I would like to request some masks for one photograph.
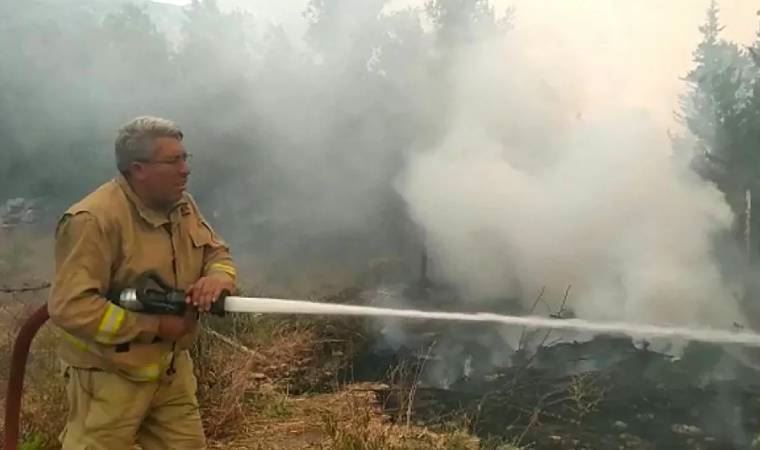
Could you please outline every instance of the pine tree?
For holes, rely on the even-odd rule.
[[[436,29],[438,42],[441,47],[449,49],[474,43],[483,38],[492,36],[511,27],[513,9],[509,8],[503,20],[497,20],[494,8],[489,0],[429,0],[424,6]]]
[[[694,167],[704,177],[715,182],[726,195],[735,212],[743,211],[741,198],[748,179],[743,139],[745,122],[746,107],[749,97],[745,74],[748,66],[746,57],[740,51],[737,45],[724,40],[719,36],[723,28],[720,24],[718,3],[713,0],[708,8],[706,21],[699,29],[703,37],[693,54],[695,66],[684,78],[688,85],[688,91],[681,99],[681,110],[677,117],[693,137],[694,147]]]
[[[713,93],[710,88],[711,81],[710,77],[714,76],[719,66],[720,44],[719,35],[722,28],[719,23],[719,9],[715,0],[713,0],[707,11],[707,19],[705,24],[698,28],[703,37],[693,54],[693,61],[697,64],[687,75],[684,79],[689,85],[688,93],[681,98],[681,113],[677,115],[680,120],[697,139],[699,154],[709,155],[714,148],[714,132],[717,124],[716,111]]]
[[[310,23],[306,33],[306,40],[328,65],[341,65],[336,70],[353,70],[356,76],[365,69],[366,63],[382,38],[383,30],[382,12],[388,0],[366,0],[359,2],[352,0],[310,0],[304,14]]]

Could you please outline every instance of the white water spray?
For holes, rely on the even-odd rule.
[[[237,297],[226,297],[225,302],[225,310],[231,312],[278,314],[334,315],[347,316],[387,317],[497,323],[535,328],[541,328],[575,330],[602,333],[619,333],[634,337],[649,338],[658,337],[681,338],[694,341],[733,344],[760,347],[760,334],[748,332],[734,332],[725,330],[706,328],[673,327],[621,322],[597,322],[580,319],[556,319],[537,316],[514,316],[489,313],[469,313],[441,312],[323,303],[299,300],[288,300],[269,298]]]

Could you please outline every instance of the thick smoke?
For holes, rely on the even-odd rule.
[[[528,309],[543,286],[547,289],[544,297],[556,312],[568,286],[573,286],[568,304],[582,318],[730,327],[735,320],[741,323],[737,297],[721,276],[713,251],[715,237],[729,230],[733,217],[720,193],[712,186],[695,178],[672,157],[667,136],[645,113],[621,108],[584,118],[580,113],[586,105],[581,97],[568,96],[565,84],[579,81],[583,73],[574,73],[572,55],[561,55],[562,67],[533,64],[521,49],[528,48],[517,33],[509,35],[507,43],[493,41],[460,55],[449,71],[455,98],[450,130],[439,144],[411,157],[398,185],[416,222],[423,228],[438,271],[446,279],[453,281],[468,299],[519,298]]]
[[[288,274],[368,271],[370,259],[402,261],[394,270],[405,277],[416,276],[422,230],[434,267],[445,281],[454,282],[466,298],[517,298],[529,305],[544,285],[546,301],[558,302],[568,285],[572,285],[569,303],[583,317],[690,323],[726,323],[737,319],[736,300],[722,281],[712,254],[711,237],[727,229],[732,219],[718,191],[690,177],[669,155],[669,141],[644,114],[623,110],[588,111],[588,69],[572,54],[543,55],[547,48],[564,48],[543,41],[540,32],[528,41],[517,28],[503,34],[510,23],[482,2],[435,1],[428,10],[391,10],[383,0],[360,3],[347,0],[305,2],[306,30],[302,36],[265,22],[266,10],[230,14],[211,0],[180,7],[142,0],[133,2],[43,0],[14,6],[0,2],[0,140],[0,202],[15,196],[44,198],[51,223],[62,209],[114,174],[112,138],[118,125],[139,114],[157,114],[177,120],[185,131],[188,150],[194,154],[191,191],[211,220],[231,244],[251,285],[272,276],[289,285]]]
[[[244,12],[230,12],[211,0],[179,6],[143,0],[129,2],[45,0],[13,6],[0,2],[0,134],[0,206],[11,197],[40,198],[46,209],[45,233],[68,205],[116,174],[113,158],[113,142],[117,128],[132,117],[149,113],[176,120],[184,130],[186,147],[193,155],[190,189],[211,222],[226,238],[244,269],[246,284],[294,284],[290,276],[318,279],[323,275],[349,273],[340,283],[368,269],[368,260],[415,252],[414,231],[390,182],[403,165],[402,154],[417,133],[416,104],[425,102],[408,94],[416,88],[406,73],[429,43],[414,12],[380,16],[384,1],[358,4],[344,1],[303,2],[305,34],[267,23],[268,7],[260,5]],[[384,48],[382,61],[372,55]]]

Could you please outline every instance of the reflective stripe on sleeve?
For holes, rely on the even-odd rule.
[[[100,323],[96,337],[96,341],[107,344],[112,343],[124,320],[126,315],[126,311],[111,303],[109,303]]]
[[[224,272],[233,277],[233,278],[236,277],[237,273],[234,267],[230,265],[222,263],[215,263],[210,266],[210,270],[213,271],[215,270]]]

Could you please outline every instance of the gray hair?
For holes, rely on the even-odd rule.
[[[119,128],[117,137],[115,141],[115,149],[117,168],[121,173],[126,174],[132,162],[150,159],[154,151],[153,140],[162,137],[169,137],[182,140],[184,136],[177,124],[169,120],[157,117],[147,116],[141,116],[133,119]]]

